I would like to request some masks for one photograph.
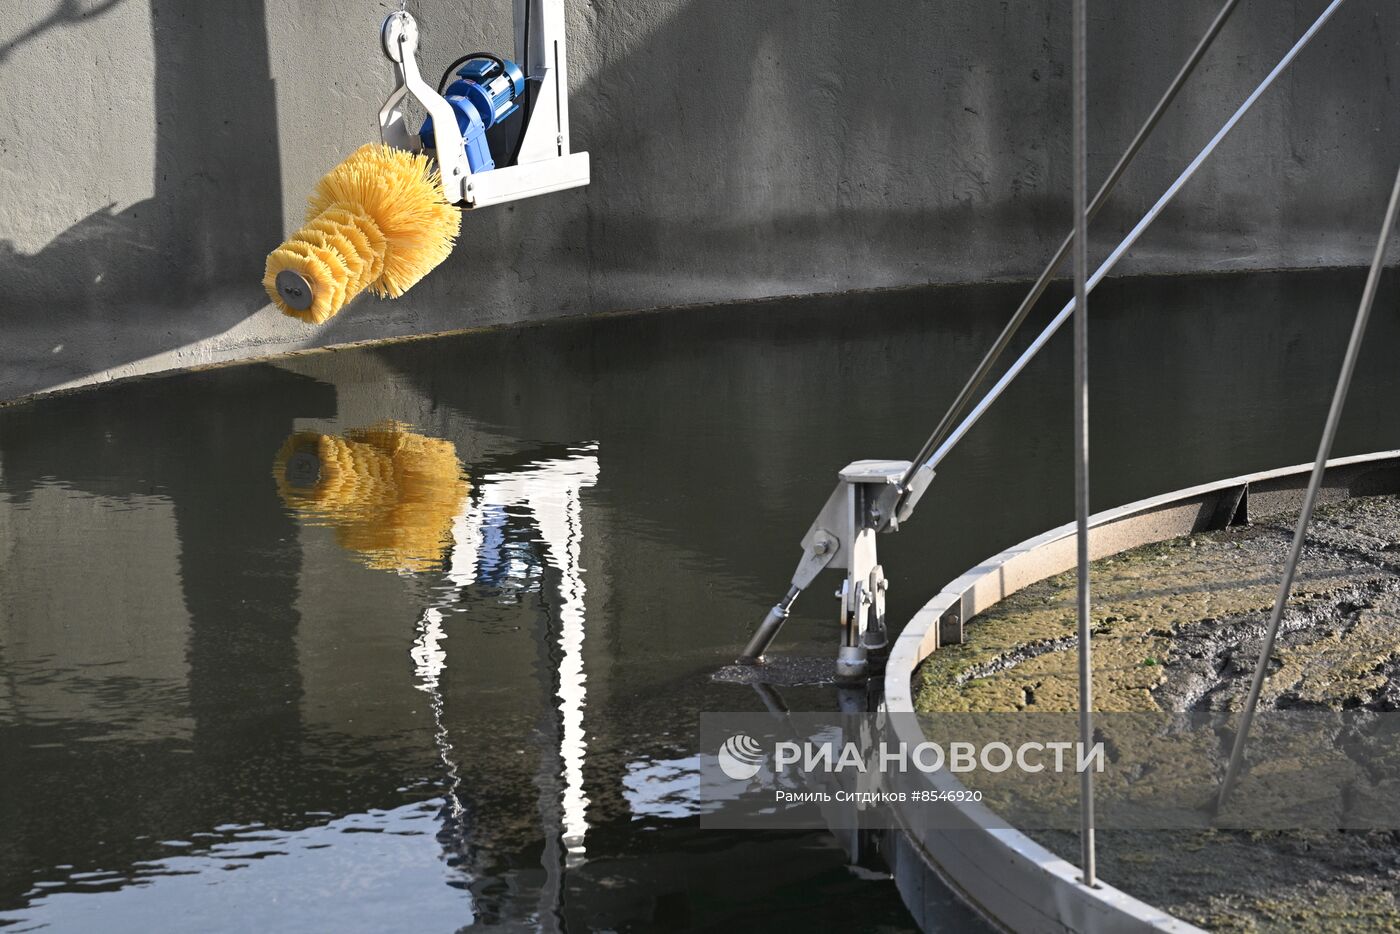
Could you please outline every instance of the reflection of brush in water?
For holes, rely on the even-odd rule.
[[[334,527],[338,542],[375,569],[423,571],[440,564],[450,540],[451,524],[470,488],[451,442],[417,435],[401,423],[386,422],[348,432],[342,437],[299,431],[288,438],[275,459],[274,474],[284,502],[304,517]]]

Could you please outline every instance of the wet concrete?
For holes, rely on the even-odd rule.
[[[1257,517],[1252,524],[1138,548],[1095,563],[1093,620],[1096,710],[1227,712],[1243,707],[1296,516]],[[1102,878],[1193,923],[1220,930],[1399,930],[1400,834],[1388,831],[1348,832],[1116,831],[1099,834]],[[1261,710],[1394,711],[1400,703],[1400,497],[1372,497],[1320,508],[1314,522],[1261,697]],[[922,665],[917,704],[921,711],[982,710],[1071,711],[1077,709],[1075,574],[1071,572],[1030,586],[970,622],[967,644],[942,648]],[[1333,777],[1357,766],[1348,755],[1351,739],[1338,734],[1331,748],[1312,750]],[[1200,747],[1171,780],[1219,769],[1224,750]],[[1073,833],[1041,831],[1032,835],[1060,854],[1077,855],[1080,846]]]

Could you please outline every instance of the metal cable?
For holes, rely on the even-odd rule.
[[[1091,292],[1139,238],[1263,94],[1278,78],[1346,0],[1332,0],[1314,22],[1149,210],[1087,281],[1087,290]],[[1040,333],[929,458],[924,466],[935,469],[1070,316],[1076,304],[1073,298]]]
[[[1075,302],[1074,327],[1074,419],[1075,491],[1077,536],[1077,585],[1080,742],[1083,750],[1091,749],[1093,736],[1089,558],[1088,543],[1089,487],[1088,389],[1087,194],[1087,0],[1073,0],[1072,70],[1073,238],[1072,260]],[[1083,883],[1093,887],[1096,873],[1093,772],[1087,768],[1081,770],[1081,847]]]
[[[1400,206],[1400,169],[1397,175],[1338,379],[1298,521],[1248,695],[1217,804],[1223,806],[1236,780],[1283,612],[1290,594],[1307,531],[1354,372],[1376,294],[1387,248]]]
[[[963,413],[972,397],[993,368],[1071,250],[1073,239],[1072,233],[1061,244],[1017,309],[922,448],[903,478],[901,485],[907,488],[918,468],[943,441],[954,423]],[[1240,0],[1227,0],[1209,27],[1093,198],[1087,209],[1088,220],[1092,220],[1105,204],[1128,167],[1160,121],[1225,24]]]

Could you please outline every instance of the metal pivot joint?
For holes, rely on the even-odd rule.
[[[872,658],[879,659],[888,646],[885,606],[887,583],[877,555],[876,534],[898,529],[897,503],[908,490],[899,483],[911,466],[908,461],[864,460],[851,463],[839,472],[837,485],[801,541],[803,552],[787,594],[769,613],[752,636],[739,661],[750,665],[759,662],[786,620],[798,595],[812,583],[820,572],[828,568],[844,569],[847,573],[837,593],[840,603],[837,678],[842,681],[860,681],[869,676]],[[932,477],[931,471],[916,473],[924,487]]]

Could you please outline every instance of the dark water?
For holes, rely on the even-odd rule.
[[[698,711],[761,709],[751,687],[711,682],[788,581],[800,536],[848,459],[910,456],[1020,295],[1016,286],[850,296],[563,323],[145,380],[0,410],[0,922],[22,930],[452,930],[474,923],[580,930],[773,929],[901,930],[911,925],[888,878],[856,868],[827,835],[702,832],[692,794]],[[1363,277],[1351,272],[1112,282],[1095,294],[1093,337],[1093,482],[1097,506],[1311,457]],[[882,539],[894,620],[902,621],[944,582],[984,556],[1070,517],[1069,358],[1062,334],[951,457],[906,531]],[[1400,447],[1397,290],[1386,283],[1336,453]],[[835,640],[835,604],[822,581],[800,603],[778,645],[798,655],[828,655]],[[783,689],[792,708],[828,709],[830,688]],[[325,451],[357,452],[330,493]],[[964,930],[969,916],[949,907],[946,928]]]

